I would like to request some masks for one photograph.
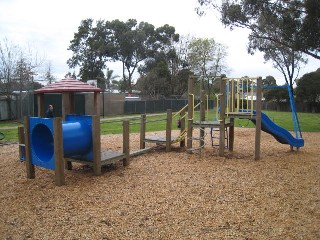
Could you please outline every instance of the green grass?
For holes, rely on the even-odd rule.
[[[107,118],[103,119],[101,126],[101,135],[112,134],[118,134],[122,133],[122,122],[123,118],[130,120],[130,133],[140,132],[140,115],[132,115],[130,116],[125,116],[119,117],[115,120]],[[320,114],[308,113],[298,113],[298,115],[302,132],[320,132]],[[291,112],[264,111],[275,123],[281,126],[290,131],[294,131]],[[153,116],[147,115],[146,131],[150,132],[157,131],[161,131],[166,129],[166,114],[164,113],[162,114]],[[17,128],[9,129],[9,127],[17,127],[22,125],[14,122],[0,122],[0,128],[8,128],[6,129],[0,129],[0,133],[1,132],[5,134],[5,139],[0,141],[13,142],[18,142],[18,133]],[[235,119],[235,127],[254,127],[251,121],[244,119]],[[214,119],[215,113],[211,110],[206,118],[210,120]],[[177,129],[177,123],[178,119],[176,116],[173,120],[172,125],[173,129]],[[195,112],[194,120],[199,120],[199,112]]]
[[[320,132],[320,114],[304,113],[298,113],[299,122],[300,122],[301,131],[304,132]],[[294,131],[294,124],[293,126],[292,116],[291,112],[284,112],[268,111],[264,111],[265,114],[274,122],[278,125],[290,131]],[[248,124],[248,120],[244,120],[236,119],[235,124],[236,127],[246,126],[250,127],[254,127],[254,126],[251,121]]]
[[[17,128],[13,128],[15,129],[0,129],[0,132],[4,134],[5,136],[6,137],[2,140],[0,140],[0,142],[17,142],[18,140],[18,132]]]
[[[7,127],[12,127],[21,126],[24,125],[15,121],[0,121],[0,128]]]

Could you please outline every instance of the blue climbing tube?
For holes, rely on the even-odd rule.
[[[74,115],[67,115],[66,121],[62,123],[62,131],[63,145],[64,157],[69,158],[73,158],[81,160],[93,160],[92,133],[92,116]],[[55,169],[54,158],[54,142],[53,119],[45,118],[30,118],[30,152],[32,164],[53,170]]]

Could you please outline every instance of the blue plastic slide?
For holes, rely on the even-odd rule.
[[[283,144],[289,144],[290,146],[297,147],[303,147],[304,145],[304,139],[302,138],[297,138],[293,137],[291,133],[287,130],[274,123],[267,115],[262,112],[261,113],[261,129],[265,132],[270,134],[279,142]],[[255,119],[251,119],[251,120],[255,125]]]

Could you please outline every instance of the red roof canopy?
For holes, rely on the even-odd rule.
[[[59,81],[55,83],[47,85],[47,86],[41,88],[34,91],[36,93],[53,93],[72,92],[101,92],[101,89],[91,85],[72,78],[67,78]]]

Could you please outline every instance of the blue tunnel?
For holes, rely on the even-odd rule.
[[[73,158],[81,160],[93,160],[92,131],[92,116],[74,115],[67,115],[66,120],[62,124],[62,131],[63,145],[64,157],[69,158]],[[30,155],[32,164],[53,170],[55,169],[54,158],[54,142],[53,119],[45,118],[30,118],[30,149],[31,147]]]

